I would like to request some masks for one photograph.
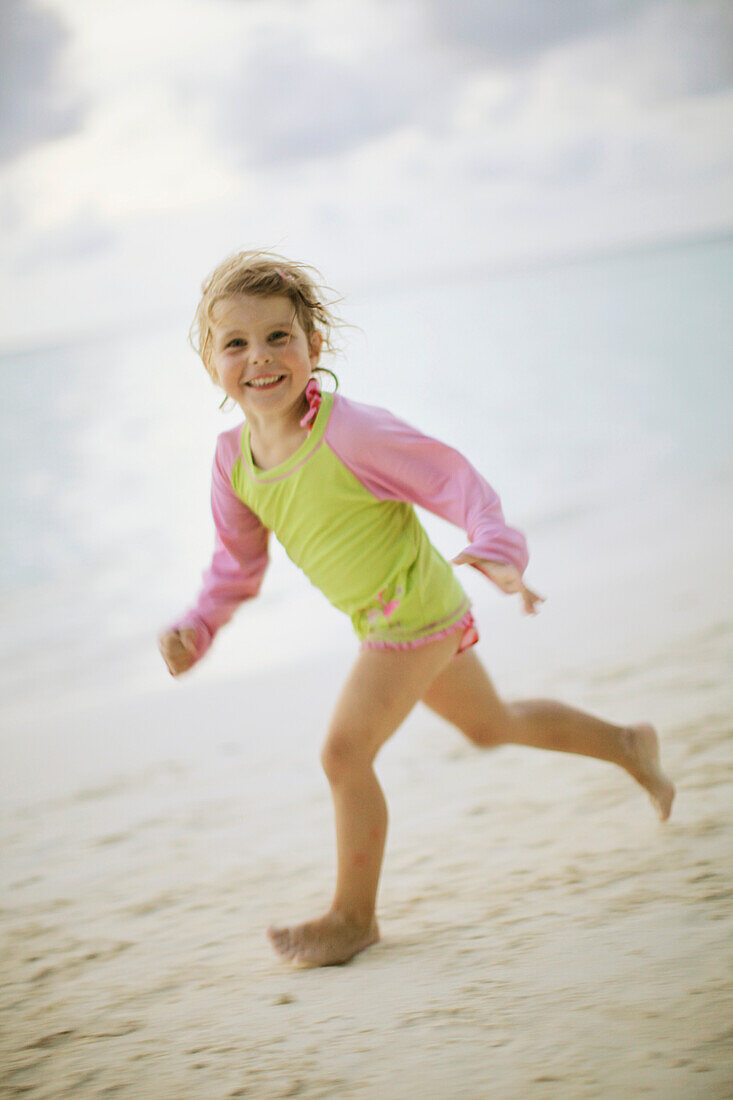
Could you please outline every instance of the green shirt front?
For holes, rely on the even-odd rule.
[[[408,644],[454,626],[469,610],[469,603],[450,566],[432,545],[410,502],[376,498],[327,444],[326,431],[333,406],[333,395],[324,395],[313,429],[299,449],[283,463],[266,471],[257,468],[252,457],[248,424],[241,434],[241,451],[231,470],[231,484],[237,496],[278,539],[289,556],[336,607],[348,614],[359,637],[374,643]]]

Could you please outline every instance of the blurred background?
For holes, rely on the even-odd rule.
[[[639,616],[632,637],[669,626],[670,602],[703,612],[676,554],[701,562],[704,549],[720,545],[731,470],[729,444],[731,320],[727,302],[733,246],[733,11],[728,0],[118,0],[5,0],[0,7],[0,386],[2,427],[2,694],[8,718],[24,723],[93,694],[168,687],[154,647],[157,629],[191,602],[209,553],[208,476],[215,435],[237,419],[217,410],[219,398],[185,340],[202,278],[224,255],[238,248],[265,247],[317,266],[341,298],[344,356],[333,364],[346,395],[382,406],[461,447],[500,490],[510,520],[528,531],[534,558],[530,579],[566,607],[591,606],[610,617],[602,631],[567,630],[568,661],[622,649],[630,640],[617,630],[620,583]],[[350,628],[301,582],[277,548],[263,595],[194,676],[210,677],[272,664],[345,645]],[[462,536],[430,520],[430,531],[447,554],[460,550]],[[497,622],[507,613],[482,583],[471,592]],[[557,655],[556,636],[546,635],[547,660]]]

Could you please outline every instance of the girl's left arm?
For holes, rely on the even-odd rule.
[[[419,505],[460,527],[468,534],[469,542],[456,560],[473,564],[503,588],[505,584],[480,565],[485,562],[511,567],[520,581],[528,561],[527,543],[523,534],[506,523],[497,493],[464,456],[452,447],[421,433],[385,410],[364,406],[340,397],[335,401],[326,432],[326,442],[364,486],[378,498],[404,500]]]

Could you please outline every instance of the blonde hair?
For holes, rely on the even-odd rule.
[[[323,348],[333,354],[336,350],[332,336],[334,328],[341,324],[326,298],[324,290],[316,280],[321,278],[320,273],[314,268],[291,261],[274,253],[252,250],[235,253],[220,263],[202,283],[201,296],[189,334],[190,341],[215,384],[221,385],[212,358],[212,314],[214,306],[221,300],[243,294],[262,297],[285,296],[291,300],[298,320],[309,342],[314,332],[319,332],[323,339]],[[313,369],[325,371],[335,377],[334,373],[323,366]]]

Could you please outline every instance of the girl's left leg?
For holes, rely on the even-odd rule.
[[[392,735],[440,672],[452,661],[461,640],[459,632],[442,639],[409,650],[362,650],[338,700],[322,754],[322,763],[330,785],[334,804],[337,848],[337,883],[331,909],[320,919],[291,927],[273,928],[267,931],[277,952],[288,960],[306,966],[342,964],[379,938],[375,907],[387,829],[387,810],[384,796],[373,769],[373,762],[380,747]]]
[[[625,727],[616,726],[584,712],[555,701],[536,699],[505,703],[500,699],[475,652],[467,651],[443,669],[430,685],[423,698],[425,704],[461,730],[471,741],[482,747],[496,747],[503,744],[512,744],[589,756],[615,764],[627,771],[647,791],[660,818],[664,820],[670,815],[675,788],[661,768],[657,733],[647,722]]]

